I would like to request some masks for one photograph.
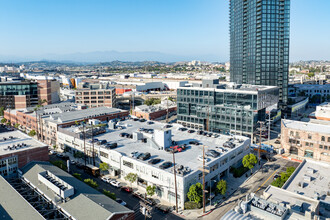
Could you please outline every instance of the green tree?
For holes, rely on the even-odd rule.
[[[7,120],[6,118],[2,118],[1,121],[2,124],[4,124],[8,121]]]
[[[36,135],[36,131],[35,130],[31,130],[28,134],[30,136],[35,136]]]
[[[146,191],[147,195],[151,197],[152,196],[155,194],[156,187],[153,185],[154,186],[148,185],[146,189]]]
[[[76,158],[83,158],[84,154],[82,152],[78,151],[76,151],[73,156]]]
[[[197,183],[195,184],[191,186],[190,186],[189,190],[187,194],[187,196],[189,200],[194,202],[196,203],[200,203],[202,200],[203,188],[201,183]]]
[[[93,180],[89,178],[88,179],[84,179],[84,182],[90,186],[94,188],[97,188],[98,187],[98,183],[97,185],[96,181]]]
[[[4,116],[4,111],[5,109],[2,105],[0,108],[0,116]]]
[[[227,190],[227,184],[225,180],[221,180],[217,182],[216,188],[217,192],[221,194],[221,195],[225,195],[225,194]]]
[[[307,74],[309,78],[311,78],[315,76],[315,73],[313,72],[311,72]]]
[[[130,183],[132,187],[132,183],[134,183],[137,179],[138,175],[134,173],[128,173],[124,178],[125,180],[130,182]]]
[[[104,172],[105,171],[109,170],[110,167],[108,166],[110,165],[104,162],[102,163],[100,163],[99,166],[100,170]]]
[[[110,191],[103,189],[103,194],[114,200],[116,200],[116,196],[115,193],[111,193]]]
[[[57,148],[57,146],[55,145],[53,145],[53,149],[56,150]]]
[[[73,176],[78,179],[82,181],[82,179],[81,174],[77,173],[73,173]]]
[[[250,153],[250,154],[245,155],[243,158],[242,162],[244,167],[246,167],[250,169],[251,171],[251,175],[252,173],[252,168],[253,170],[255,163],[256,165],[258,161],[256,156],[254,154]]]
[[[14,125],[14,126],[17,130],[20,125],[17,123]]]

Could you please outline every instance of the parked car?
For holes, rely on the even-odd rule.
[[[201,155],[200,155],[196,158],[200,161],[203,161],[203,156]],[[209,158],[205,157],[204,156],[205,161],[205,162],[209,161]]]
[[[116,202],[124,206],[126,206],[126,202],[119,198],[118,199],[117,197]]]
[[[155,158],[150,160],[149,159],[148,164],[156,164],[160,162],[162,160],[158,158]]]
[[[188,133],[194,133],[196,131],[194,130],[188,130]]]
[[[122,188],[121,186],[121,190],[129,193],[133,192],[133,189],[132,188],[127,186],[123,186]]]
[[[156,208],[164,213],[167,213],[171,211],[171,207],[159,204],[156,206]]]
[[[154,124],[154,122],[152,121],[147,121],[148,126],[149,125]]]
[[[197,141],[190,141],[189,144],[195,145],[199,145],[199,142]]]
[[[275,142],[275,144],[280,144],[281,143],[280,140],[277,139]]]
[[[167,124],[163,127],[165,128],[169,128],[174,127],[172,125],[168,124]]]
[[[55,151],[51,150],[48,152],[52,155],[55,155],[57,153]]]
[[[176,152],[182,152],[184,149],[181,147],[177,145],[175,146],[171,146],[170,148],[174,150],[176,150]]]
[[[105,148],[114,149],[117,147],[117,143],[109,143],[105,146],[107,147]]]
[[[208,156],[214,157],[215,158],[221,155],[220,154],[220,153],[214,150],[208,150],[205,154]]]
[[[151,156],[151,154],[147,152],[143,154],[138,157],[138,159],[145,160],[149,159]]]
[[[140,119],[137,118],[133,118],[133,121],[138,121]]]
[[[72,160],[70,160],[70,164],[75,165],[76,163],[76,161]]]
[[[189,129],[182,127],[181,127],[177,129],[180,131],[185,131]]]
[[[63,158],[64,155],[62,153],[58,153],[57,155],[56,153],[56,157]]]
[[[107,183],[108,183],[113,180],[109,177],[104,176],[100,178],[102,179],[101,180]]]
[[[138,122],[145,122],[147,120],[143,118],[142,118],[138,120],[140,121]]]
[[[138,151],[135,151],[131,152],[130,156],[134,158],[136,158],[136,157],[139,152]]]
[[[172,162],[166,161],[168,162],[165,162],[159,166],[159,168],[164,169],[166,169],[172,166]]]
[[[119,136],[122,137],[126,137],[130,134],[126,133],[122,132],[124,133],[120,133]]]
[[[82,163],[78,162],[77,161],[76,166],[81,169],[85,167],[84,166]]]
[[[107,141],[105,140],[98,140],[97,143],[99,145],[103,145],[107,143]]]
[[[203,135],[205,133],[201,130],[198,130],[197,133],[199,135]]]
[[[119,188],[120,186],[120,182],[116,181],[117,180],[113,180],[109,182],[112,186]]]

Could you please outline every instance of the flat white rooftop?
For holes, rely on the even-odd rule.
[[[286,190],[307,196],[307,197],[317,199],[315,195],[318,195],[318,200],[322,200],[325,201],[330,202],[330,197],[328,194],[330,185],[330,164],[326,163],[317,162],[317,161],[306,160],[306,162],[302,164],[301,168],[292,179],[290,183],[286,188]],[[300,182],[304,182],[304,187],[299,187]]]
[[[311,132],[316,132],[324,134],[330,134],[330,121],[316,120],[311,120],[308,122],[296,121],[292,120],[282,119],[282,122],[285,127],[293,129]]]
[[[215,147],[222,147],[228,150],[227,152],[217,151],[222,154],[218,158],[208,157],[206,165],[220,158],[228,158],[236,148],[243,145],[249,147],[250,139],[243,136],[235,136],[236,139],[244,140],[240,144],[238,140],[232,140],[236,147],[232,149],[223,147],[223,143],[234,137],[222,135],[216,138],[199,135],[195,132],[190,134],[186,131],[178,131],[178,128],[183,126],[176,124],[171,124],[174,127],[168,128],[172,133],[172,140],[176,141],[178,145],[187,144],[187,149],[181,152],[177,152],[175,155],[176,164],[189,167],[193,172],[202,166],[202,161],[198,160],[197,157],[202,154],[202,146],[205,145],[205,152],[209,149],[219,150]],[[152,165],[156,167],[166,161],[173,161],[173,154],[163,150],[159,150],[151,147],[149,143],[145,143],[128,138],[119,136],[120,133],[130,133],[137,132],[139,128],[154,129],[162,129],[166,124],[158,122],[149,125],[145,122],[134,121],[128,118],[127,120],[119,122],[119,125],[125,127],[123,130],[112,130],[106,133],[94,137],[100,140],[106,140],[110,143],[117,143],[118,147],[112,150],[119,152],[124,156],[130,156],[131,152],[136,151],[143,153],[148,152],[151,154],[151,158],[158,158],[162,160],[159,164]],[[188,143],[191,141],[198,141],[201,145],[193,145]],[[151,138],[153,134],[147,134],[142,132],[143,136]],[[65,128],[74,132],[76,127]],[[140,160],[139,161],[147,164],[149,160],[144,161]]]
[[[13,154],[17,152],[24,151],[29,149],[47,146],[47,145],[40,142],[20,131],[12,131],[8,132],[4,132],[0,133],[0,155]],[[12,146],[16,145],[15,146],[15,147]],[[9,137],[11,136],[12,138]]]

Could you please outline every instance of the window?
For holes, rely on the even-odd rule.
[[[321,141],[325,141],[325,137],[323,135],[321,138]]]
[[[310,134],[308,134],[308,139],[312,139],[312,135]]]
[[[323,145],[319,145],[319,148],[322,149],[323,149]]]
[[[307,142],[306,141],[305,146],[309,146],[309,143]]]
[[[133,163],[123,160],[123,165],[129,167],[129,168],[133,168]]]
[[[327,150],[328,148],[328,146],[324,146],[324,149]],[[330,148],[329,147],[329,149],[330,149]]]
[[[100,156],[107,158],[108,158],[109,155],[107,153],[100,151]]]
[[[293,136],[294,134],[294,132],[292,131],[290,131],[290,136]]]
[[[330,137],[328,137],[328,141],[326,142],[330,142]]]

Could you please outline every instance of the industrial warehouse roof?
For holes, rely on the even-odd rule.
[[[48,145],[38,141],[31,137],[20,131],[11,131],[9,132],[4,132],[0,133],[0,155],[13,154],[17,152],[28,150],[34,148],[43,147]],[[11,136],[12,138],[9,137]]]
[[[128,133],[138,132],[139,128],[155,129],[162,130],[166,124],[158,122],[149,125],[147,122],[142,122],[130,120],[124,120],[117,124],[125,129],[120,130],[116,129],[96,136],[94,137],[100,140],[106,140],[110,143],[117,143],[118,147],[112,150],[120,153],[122,155],[130,157],[131,152],[136,151],[143,153],[148,152],[151,154],[151,158],[158,158],[162,160],[162,162],[174,160],[172,154],[163,150],[159,150],[152,147],[148,144],[128,138],[122,137],[119,134],[123,132]],[[224,143],[233,137],[221,134],[220,136],[216,138],[199,135],[195,132],[190,134],[186,131],[177,130],[183,125],[176,124],[172,124],[172,127],[165,130],[172,130],[172,140],[176,141],[178,145],[187,144],[187,149],[181,152],[175,153],[175,159],[177,164],[189,167],[192,171],[196,171],[203,164],[197,157],[202,154],[202,145],[205,145],[205,152],[209,149],[218,150],[216,146],[222,147]],[[221,156],[216,158],[208,157],[207,165],[212,163],[216,160],[221,160],[228,159],[238,147],[243,145],[248,147],[250,140],[249,138],[241,136],[235,136],[239,139],[245,140],[242,144],[236,140],[233,142],[237,145],[234,149],[226,148],[228,152],[221,152]],[[154,166],[158,167],[161,163],[154,165],[148,164],[148,160],[145,161],[137,160],[147,166]],[[153,135],[143,132],[143,136],[154,140]],[[74,126],[64,129],[68,131],[75,132],[77,127]],[[197,141],[201,144],[197,146],[188,143],[191,141]],[[165,170],[169,172],[172,172],[170,168]],[[138,159],[129,158],[133,161]],[[91,144],[87,142],[89,146]]]
[[[318,197],[320,201],[321,200],[328,202],[330,202],[329,190],[330,178],[330,173],[329,175],[330,168],[330,164],[309,160],[304,160],[302,164],[298,167],[299,169],[291,176],[285,189],[292,192],[295,192],[310,198],[314,198]],[[300,187],[299,184],[304,184],[303,187]]]
[[[38,213],[38,211],[33,208],[15,189],[0,175],[0,219],[31,219],[35,220],[40,219],[44,219],[43,216]]]
[[[64,123],[86,119],[95,117],[109,114],[113,114],[122,112],[126,112],[124,110],[116,109],[118,108],[102,107],[98,107],[96,108],[92,108],[76,111],[65,112],[60,114],[56,114],[50,115],[50,116],[49,120],[53,121],[56,123]]]
[[[311,120],[308,122],[296,121],[292,120],[282,119],[282,122],[285,127],[293,129],[311,132],[315,132],[325,134],[330,134],[330,122],[325,121],[321,120]]]
[[[35,186],[43,193],[54,202],[62,209],[71,216],[75,219],[87,219],[85,220],[94,219],[109,219],[115,214],[121,214],[130,213],[134,212],[125,207],[94,189],[83,182],[77,179],[66,172],[51,164],[47,162],[32,162],[22,168],[23,178],[30,182]],[[73,187],[74,187],[74,194],[65,202],[60,202],[57,195],[49,188],[38,180],[38,174],[45,171],[49,171],[56,176]]]

